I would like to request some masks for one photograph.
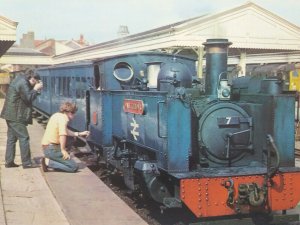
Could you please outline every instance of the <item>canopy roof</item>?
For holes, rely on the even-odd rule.
[[[13,45],[16,40],[16,30],[18,23],[8,19],[2,16],[0,16],[0,57]]]

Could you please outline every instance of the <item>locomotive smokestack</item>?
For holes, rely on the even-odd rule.
[[[228,48],[232,43],[227,40],[229,39],[207,39],[207,40],[203,45],[205,46],[206,54],[206,64],[205,87],[205,93],[213,98],[217,98],[217,91],[220,79],[223,78],[227,78],[227,64],[228,52]]]

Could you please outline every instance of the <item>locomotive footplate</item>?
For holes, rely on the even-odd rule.
[[[230,167],[226,168],[222,167],[223,168],[202,168],[198,171],[194,171],[181,173],[169,173],[173,176],[178,179],[199,178],[208,178],[221,177],[240,176],[259,175],[263,175],[267,173],[267,168],[265,167]],[[296,172],[300,173],[300,167],[280,167],[278,173]]]
[[[282,214],[280,215],[264,216],[262,215],[258,217],[258,216],[249,217],[224,219],[215,220],[199,222],[188,224],[191,225],[221,225],[219,224],[226,225],[267,225],[265,224],[273,225],[277,225],[281,224],[288,225],[289,223],[294,224],[296,224],[292,222],[295,222],[299,221],[299,215],[297,214],[292,214],[288,215],[286,214]]]

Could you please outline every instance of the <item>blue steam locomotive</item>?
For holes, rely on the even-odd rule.
[[[70,125],[73,130],[89,129],[91,134],[87,142],[109,166],[120,171],[128,188],[134,191],[141,191],[145,195],[169,208],[187,206],[197,218],[208,218],[233,215],[251,215],[258,212],[267,214],[270,221],[278,217],[292,219],[289,215],[269,215],[270,212],[295,208],[300,199],[300,169],[295,167],[294,148],[294,129],[295,93],[284,89],[284,80],[276,75],[276,71],[270,75],[269,71],[256,69],[257,75],[235,78],[227,72],[227,59],[229,42],[225,39],[209,39],[204,44],[206,51],[206,72],[204,84],[196,77],[196,60],[188,58],[153,52],[145,52],[128,55],[122,55],[94,61],[43,68],[38,70],[45,85],[40,97],[36,100],[34,107],[41,115],[48,116],[57,111],[60,102],[67,100],[76,102],[80,110]],[[281,74],[291,72],[279,70]]]

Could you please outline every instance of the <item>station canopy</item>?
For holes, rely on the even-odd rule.
[[[0,57],[4,55],[9,48],[15,43],[16,39],[16,30],[18,23],[11,20],[7,18],[0,15]]]

